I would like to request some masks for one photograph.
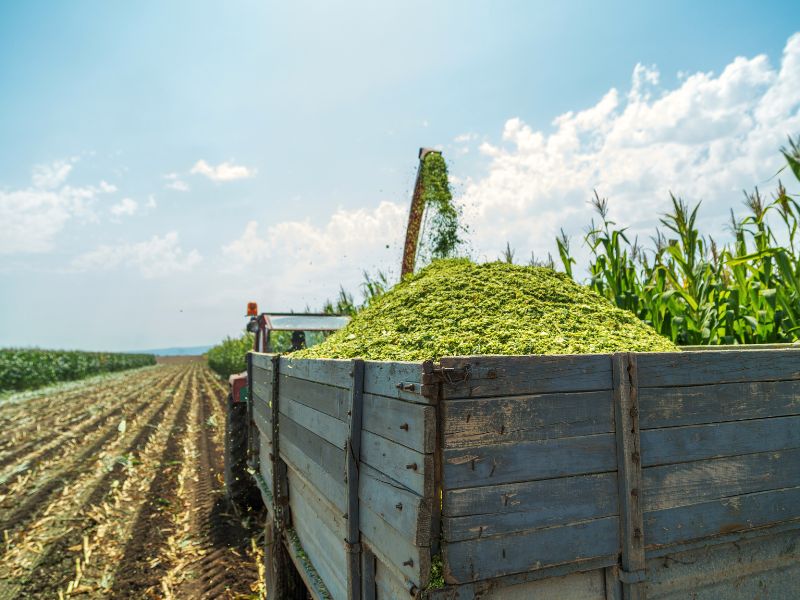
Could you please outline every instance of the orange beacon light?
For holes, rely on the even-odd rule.
[[[254,317],[258,315],[258,306],[256,302],[248,302],[247,307],[247,314],[246,316],[250,317]]]

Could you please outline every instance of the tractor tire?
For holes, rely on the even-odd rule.
[[[229,501],[236,509],[247,510],[251,508],[255,487],[247,470],[248,424],[248,415],[247,404],[240,402],[234,403],[231,394],[229,394],[227,404],[224,456],[224,479],[226,494]]]
[[[267,599],[284,600],[308,600],[310,596],[303,580],[291,559],[287,549],[273,520],[268,518],[265,527],[264,565],[267,591]]]

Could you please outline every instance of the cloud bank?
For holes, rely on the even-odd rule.
[[[197,161],[190,171],[191,174],[195,174],[202,175],[215,182],[224,182],[231,181],[253,177],[257,170],[240,165],[236,165],[231,162],[223,162],[215,166],[201,159]]]
[[[462,200],[473,234],[473,243],[477,253],[494,259],[508,240],[520,251],[540,254],[554,248],[553,240],[560,227],[572,233],[581,233],[593,215],[587,203],[593,189],[609,198],[613,217],[637,231],[651,233],[659,215],[668,209],[670,191],[693,203],[702,200],[701,216],[712,231],[720,232],[731,207],[740,208],[743,190],[758,184],[771,189],[778,180],[767,181],[784,163],[778,151],[790,135],[800,135],[800,34],[793,35],[786,44],[780,66],[774,69],[766,56],[734,59],[720,74],[701,73],[685,76],[675,89],[661,89],[658,69],[636,64],[627,94],[611,88],[594,106],[557,116],[548,132],[536,130],[517,117],[506,121],[501,143],[483,143],[478,149],[489,161],[487,176],[479,179],[466,179]]]

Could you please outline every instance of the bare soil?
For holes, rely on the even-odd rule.
[[[225,387],[199,358],[168,362],[117,377],[0,405],[0,598],[258,598],[264,586],[258,568],[262,515],[235,515],[225,501],[222,481]]]

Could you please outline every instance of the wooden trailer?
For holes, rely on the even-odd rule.
[[[297,359],[257,353],[249,354],[252,469],[269,512],[267,553],[275,571],[291,561],[314,598],[352,599],[437,598],[552,598],[556,599],[689,598],[798,598],[800,586],[800,350],[792,348],[740,348],[670,353],[625,353],[609,355],[461,357],[423,363]],[[430,590],[432,565],[443,570],[444,586]],[[276,595],[288,593],[279,581]]]

